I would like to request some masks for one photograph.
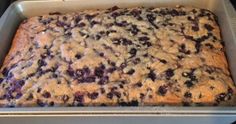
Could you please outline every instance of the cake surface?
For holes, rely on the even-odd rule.
[[[23,21],[19,27],[13,40],[12,46],[5,60],[0,72],[0,106],[113,106],[128,106],[169,105],[235,105],[235,86],[231,78],[224,52],[224,47],[221,38],[216,16],[208,10],[188,7],[164,8],[147,8],[141,7],[121,9],[117,7],[113,7],[105,10],[87,10],[66,14],[62,14],[57,12],[46,15],[33,17]]]

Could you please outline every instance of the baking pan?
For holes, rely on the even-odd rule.
[[[65,119],[70,122],[93,123],[91,122],[104,123],[110,122],[108,120],[113,123],[147,123],[145,122],[152,123],[160,122],[171,123],[187,123],[183,121],[194,123],[230,123],[236,120],[236,107],[166,107],[157,106],[153,107],[46,107],[42,108],[38,107],[18,108],[0,108],[0,122],[14,122],[23,123],[25,119],[29,120],[29,123],[41,123],[42,118],[44,123],[51,123],[51,121],[57,121],[54,123],[65,123]],[[1,64],[10,47],[11,42],[17,28],[22,20],[29,17],[40,15],[55,11],[64,13],[87,9],[99,9],[108,8],[116,5],[120,7],[143,6],[154,6],[158,7],[182,5],[191,6],[208,9],[215,13],[218,16],[224,42],[225,42],[227,57],[234,82],[236,79],[236,64],[234,60],[236,60],[236,13],[228,0],[151,0],[96,0],[92,1],[84,0],[53,0],[49,1],[43,0],[36,0],[32,1],[28,0],[29,1],[18,1],[13,3],[6,11],[0,19],[0,62]]]

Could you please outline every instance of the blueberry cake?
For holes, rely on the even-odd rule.
[[[181,6],[170,8],[137,7],[133,8],[118,8],[117,6],[104,10],[87,10],[66,14],[62,14],[58,12],[50,13],[46,15],[33,17],[23,21],[19,27],[13,40],[12,46],[2,65],[0,73],[0,106],[6,107],[33,106],[141,106],[164,105],[184,106],[201,105],[211,106],[220,105],[234,105],[236,89],[229,72],[228,66],[224,52],[224,46],[220,35],[220,31],[216,16],[208,10]]]

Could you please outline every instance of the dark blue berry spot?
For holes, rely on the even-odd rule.
[[[45,98],[50,98],[51,96],[50,92],[46,92],[48,91],[45,92],[41,95]]]
[[[148,75],[148,79],[149,78],[153,81],[155,81],[156,77],[156,75],[153,70],[151,70]]]
[[[166,78],[169,79],[173,76],[174,76],[174,72],[173,69],[170,69],[166,70],[165,74],[166,72]]]
[[[162,96],[163,96],[167,93],[168,89],[168,86],[167,85],[163,85],[158,88],[158,92],[157,93]]]
[[[91,93],[88,93],[88,96],[89,98],[94,100],[95,99],[98,97],[99,93],[95,92]]]
[[[134,69],[130,69],[127,73],[127,74],[131,75],[136,72],[135,71]]]
[[[187,91],[184,95],[185,98],[191,98],[192,97],[192,93],[188,92]]]

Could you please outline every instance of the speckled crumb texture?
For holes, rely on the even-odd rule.
[[[105,10],[88,10],[67,14],[62,14],[57,12],[46,15],[33,17],[23,21],[17,31],[11,48],[5,60],[0,72],[0,106],[6,107],[35,106],[150,106],[148,105],[201,106],[234,105],[236,88],[230,76],[218,25],[216,16],[208,10],[188,7],[164,8],[146,8],[142,7],[128,8],[121,9],[116,6]]]

